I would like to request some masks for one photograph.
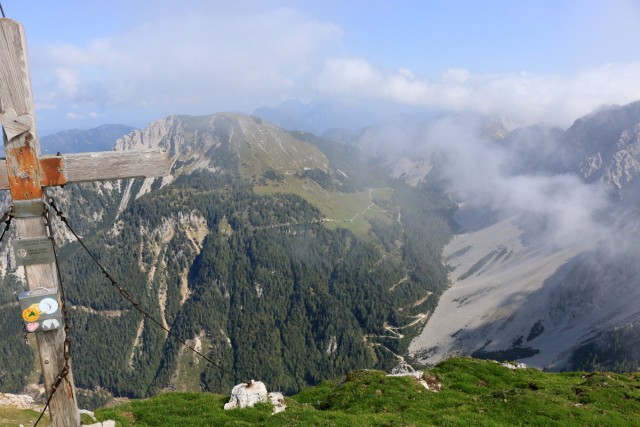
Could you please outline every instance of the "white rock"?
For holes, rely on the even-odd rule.
[[[504,362],[500,364],[502,366],[512,370],[521,369],[526,369],[527,367],[528,366],[524,363],[516,363]]]
[[[421,378],[424,372],[420,370],[416,370],[407,363],[405,361],[401,361],[398,365],[395,366],[387,376],[411,376],[417,379]]]
[[[80,409],[79,410],[80,415],[87,415],[96,420],[94,412],[88,410]]]
[[[273,414],[277,413],[282,412],[286,409],[286,405],[284,401],[284,396],[282,393],[278,392],[271,392],[268,394],[269,400],[273,406]]]
[[[237,408],[253,407],[257,403],[267,402],[268,396],[266,387],[262,381],[253,381],[253,380],[248,383],[242,383],[237,385],[232,389],[230,401],[223,406],[225,410]]]
[[[406,361],[402,360],[391,370],[391,374],[398,374],[410,372],[414,372],[415,371]]]
[[[423,371],[419,370],[416,371],[403,373],[387,374],[387,376],[393,377],[406,376],[410,376],[419,379],[423,376]]]
[[[108,421],[100,422],[88,425],[81,425],[84,427],[114,427],[116,426],[115,421],[111,420],[106,420]]]
[[[391,374],[387,374],[387,376],[391,377],[410,376],[415,378],[426,389],[430,391],[437,392],[441,391],[441,383],[437,381],[431,381],[431,383],[424,380],[423,377],[424,372],[421,370],[416,370],[404,361],[401,361],[397,366],[392,369]]]
[[[15,407],[21,409],[31,409],[39,411],[41,408],[41,406],[34,403],[34,401],[32,397],[28,395],[20,395],[5,393],[0,393],[0,406],[8,406]]]

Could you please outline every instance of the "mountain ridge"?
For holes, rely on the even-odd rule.
[[[136,129],[134,127],[118,124],[106,124],[91,129],[85,130],[75,129],[62,131],[42,137],[40,140],[40,146],[41,152],[46,154],[65,153],[87,152],[110,151],[118,138],[131,132]]]

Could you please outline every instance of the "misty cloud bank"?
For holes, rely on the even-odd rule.
[[[530,73],[478,75],[464,69],[448,69],[437,79],[420,78],[407,69],[386,72],[378,69],[363,59],[329,59],[316,79],[317,86],[322,92],[336,96],[353,96],[394,101],[400,103],[459,113],[471,112],[489,115],[506,115],[521,124],[545,123],[566,126],[577,117],[584,115],[603,105],[616,104],[626,104],[640,99],[640,62],[627,64],[610,64],[581,71],[573,75],[543,74]]]
[[[574,172],[567,169],[558,171],[558,160],[565,156],[565,150],[560,141],[553,141],[553,132],[546,134],[547,139],[529,138],[529,133],[535,130],[521,129],[514,137],[497,141],[486,136],[486,122],[476,117],[448,116],[422,125],[406,125],[380,129],[368,137],[370,144],[377,145],[377,155],[387,156],[390,162],[403,155],[415,160],[426,159],[434,164],[434,169],[445,180],[452,195],[463,204],[464,208],[491,215],[495,221],[514,217],[529,238],[555,249],[578,245],[588,248],[597,243],[616,240],[615,246],[619,246],[622,240],[611,214],[613,210],[610,189],[600,182],[587,184]],[[524,169],[519,166],[528,163],[533,167]],[[545,168],[545,159],[552,167]]]

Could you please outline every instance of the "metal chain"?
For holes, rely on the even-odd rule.
[[[49,197],[48,201],[49,205],[56,213],[60,221],[63,222],[81,246],[92,259],[112,285],[138,312],[155,324],[176,340],[216,368],[225,373],[232,376],[235,381],[240,381],[237,375],[227,370],[222,366],[211,359],[190,345],[184,340],[166,327],[143,308],[138,302],[134,300],[133,296],[114,279],[96,257],[88,248],[80,237],[69,224],[67,219],[55,203],[53,198]],[[248,384],[248,381],[242,381]]]
[[[0,242],[2,241],[7,231],[9,230],[12,219],[13,219],[12,206],[9,207],[9,208],[3,215],[0,219],[0,222],[5,222],[5,227],[0,236]]]
[[[45,211],[43,215],[45,219],[45,225],[48,230],[49,238],[52,242],[55,264],[57,273],[60,292],[61,310],[63,318],[65,338],[63,344],[63,355],[65,363],[57,377],[46,403],[33,427],[36,427],[41,420],[49,406],[50,403],[58,388],[64,379],[70,372],[69,362],[71,355],[71,343],[70,332],[71,330],[66,305],[66,299],[64,293],[64,287],[60,270],[54,234],[47,205],[45,203]]]
[[[0,219],[0,222],[5,222],[5,226],[0,236],[0,242],[2,241],[5,235],[10,228],[10,225],[13,218],[12,210],[12,206],[10,206]],[[23,336],[25,345],[28,345],[27,331],[25,325],[23,325]],[[1,10],[1,4],[0,7]]]

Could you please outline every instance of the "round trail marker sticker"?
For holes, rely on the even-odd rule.
[[[46,314],[51,314],[55,313],[58,309],[59,305],[57,301],[55,299],[51,298],[43,298],[38,305],[39,310],[43,313]]]
[[[43,321],[42,325],[42,329],[45,330],[49,330],[58,329],[60,326],[60,322],[56,319],[48,319]]]
[[[28,308],[24,310],[23,309],[22,316],[25,322],[33,322],[39,319],[41,312],[36,303]]]

